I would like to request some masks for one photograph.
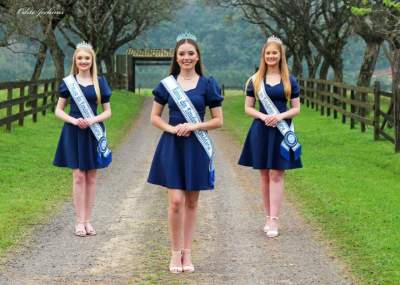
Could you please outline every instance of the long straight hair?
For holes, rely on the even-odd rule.
[[[195,66],[195,70],[198,75],[202,76],[203,74],[203,68],[201,60],[201,56],[199,48],[196,42],[191,39],[183,39],[179,41],[178,41],[175,46],[173,58],[170,66],[170,70],[169,74],[172,75],[177,76],[180,72],[180,67],[177,61],[177,53],[178,49],[182,44],[187,43],[188,43],[194,46],[198,55],[199,60],[197,62]]]
[[[261,53],[259,67],[258,71],[252,75],[249,79],[246,84],[246,91],[250,80],[252,79],[253,81],[254,93],[256,97],[261,85],[264,82],[268,67],[265,61],[265,52],[266,48],[270,45],[275,45],[279,50],[281,59],[280,57],[279,67],[284,89],[284,94],[287,100],[290,100],[291,96],[291,86],[289,76],[289,71],[286,59],[285,52],[283,45],[279,43],[275,42],[266,42],[263,46]]]
[[[95,53],[92,48],[85,47],[82,47],[75,49],[72,62],[71,70],[70,74],[75,75],[79,73],[79,70],[76,64],[76,56],[79,51],[84,51],[90,54],[91,54],[92,60],[92,65],[90,69],[90,73],[92,77],[93,84],[95,89],[97,99],[97,103],[101,103],[101,96],[97,74],[98,74],[97,70],[96,57]]]

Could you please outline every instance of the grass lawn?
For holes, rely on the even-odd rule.
[[[29,116],[25,122],[25,126],[21,127],[14,123],[11,133],[5,133],[5,127],[0,129],[0,256],[4,254],[7,249],[16,244],[24,237],[35,224],[45,223],[52,214],[56,212],[61,202],[70,199],[72,179],[71,178],[71,170],[52,166],[52,162],[63,123],[50,112],[46,116],[38,115],[38,122],[34,124]],[[125,91],[114,91],[111,102],[113,115],[111,119],[106,122],[108,140],[112,148],[118,144],[132,124],[133,119],[138,113],[145,97]]]
[[[373,129],[368,129],[366,133],[361,133],[358,125],[355,130],[350,130],[349,124],[344,125],[338,120],[321,116],[314,110],[306,108],[303,104],[301,114],[295,119],[296,131],[303,148],[303,169],[288,172],[286,176],[286,187],[289,199],[295,203],[305,218],[317,228],[324,239],[329,242],[331,250],[345,262],[350,272],[363,284],[400,284],[400,185],[399,181],[400,167],[400,154],[394,154],[394,145],[387,141],[373,141]],[[244,96],[226,96],[223,106],[224,112],[224,127],[230,130],[233,136],[242,144],[252,120],[244,114]]]

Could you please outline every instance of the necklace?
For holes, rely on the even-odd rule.
[[[197,76],[195,75],[191,77],[185,77],[182,75],[179,76],[185,80],[191,80]]]

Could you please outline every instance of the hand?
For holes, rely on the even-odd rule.
[[[86,118],[88,119],[84,119],[84,120],[87,125],[87,127],[89,127],[95,123],[96,123],[94,119],[95,118]]]
[[[177,127],[176,131],[176,135],[179,136],[183,136],[187,137],[191,135],[192,131],[196,130],[196,125],[191,123],[183,123],[185,124],[180,124],[175,127]]]
[[[279,114],[275,115],[265,115],[264,120],[263,120],[265,124],[266,125],[272,127],[276,127],[277,123],[281,120],[282,120],[281,115]]]
[[[86,129],[88,126],[86,122],[83,118],[76,118],[78,119],[74,119],[73,123],[76,127],[77,126],[82,129]]]

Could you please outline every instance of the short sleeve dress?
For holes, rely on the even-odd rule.
[[[262,120],[258,119],[254,119],[247,135],[241,155],[238,164],[251,167],[255,169],[271,169],[282,170],[300,168],[302,167],[302,163],[300,159],[294,161],[294,156],[291,151],[291,158],[289,161],[283,158],[280,154],[280,145],[284,138],[277,128],[266,126]],[[287,111],[287,100],[284,94],[284,89],[282,81],[278,85],[271,86],[268,84],[264,83],[265,89],[271,99],[280,112],[284,112]],[[291,97],[293,99],[299,97],[300,89],[294,76],[290,76],[291,90],[292,90]],[[250,80],[246,92],[246,96],[255,97],[252,80]],[[263,106],[259,102],[259,111],[266,114],[266,111]],[[290,127],[291,119],[286,119],[286,121]]]
[[[83,171],[102,168],[98,164],[96,160],[97,148],[97,141],[90,128],[83,129],[66,122],[63,127],[59,140],[53,163],[55,166],[62,167],[67,167],[73,169],[79,169]],[[70,110],[69,115],[75,118],[83,117],[63,80],[59,87],[60,98],[70,98]],[[97,100],[94,85],[83,86],[79,84],[80,87],[95,115],[97,115]],[[101,103],[109,103],[112,92],[105,78],[101,76],[98,78],[101,95]],[[104,124],[100,123],[100,124],[104,131]]]
[[[209,183],[209,157],[193,132],[188,138],[165,132],[161,135],[152,163],[148,178],[148,183],[159,185],[171,189],[177,189],[189,191],[209,190],[214,188]],[[185,92],[193,104],[203,121],[207,105],[210,108],[220,107],[223,100],[221,94],[221,90],[216,81],[213,77],[208,77],[200,76],[196,87]],[[186,123],[186,121],[173,99],[163,85],[160,82],[157,87],[153,90],[154,101],[163,105],[168,104],[169,112],[169,124],[174,125],[182,123]]]

